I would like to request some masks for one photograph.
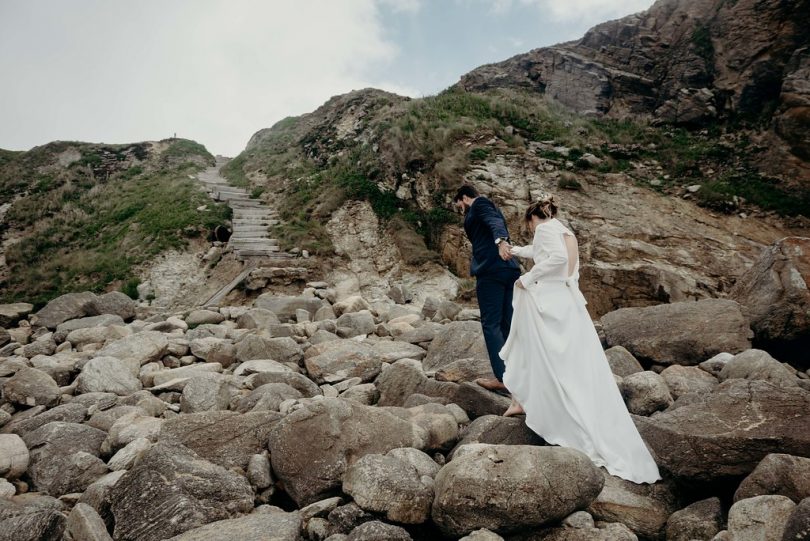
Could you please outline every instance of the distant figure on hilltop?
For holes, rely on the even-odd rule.
[[[478,384],[490,390],[506,390],[503,381],[504,363],[499,354],[509,334],[513,310],[512,306],[514,282],[520,275],[519,267],[510,254],[511,242],[504,217],[492,201],[480,195],[472,186],[463,185],[458,190],[452,202],[465,214],[464,229],[472,245],[471,275],[476,277],[476,293],[481,315],[483,333],[492,369],[495,378],[484,378],[476,380]]]

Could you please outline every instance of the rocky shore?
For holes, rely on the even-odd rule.
[[[374,300],[355,295],[339,299],[329,283],[311,283],[297,296],[262,293],[249,304],[156,315],[120,293],[75,293],[58,297],[36,312],[26,303],[0,306],[0,540],[283,540],[336,541],[432,539],[501,540],[797,540],[810,538],[810,378],[801,355],[776,357],[751,345],[767,328],[769,344],[807,335],[807,325],[795,317],[780,324],[774,319],[809,307],[803,254],[809,239],[790,239],[768,252],[740,287],[760,283],[758,299],[770,294],[771,316],[728,298],[614,310],[597,322],[611,366],[633,418],[665,477],[655,485],[636,485],[607,474],[577,450],[547,445],[518,418],[501,417],[510,399],[477,386],[473,379],[490,374],[477,310],[434,297],[415,307],[403,285]],[[774,258],[791,281],[771,281]]]

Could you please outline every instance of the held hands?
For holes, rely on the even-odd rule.
[[[504,241],[499,243],[498,248],[499,254],[501,258],[505,261],[512,260],[511,245]]]
[[[521,289],[525,289],[525,288],[522,282],[521,282],[519,278],[515,283],[515,287]]]

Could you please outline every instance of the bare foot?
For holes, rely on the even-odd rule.
[[[477,384],[486,389],[494,391],[503,391],[507,390],[506,386],[498,380],[494,378],[480,378],[475,380]]]
[[[521,405],[514,402],[503,414],[504,417],[508,417],[513,416],[524,414],[525,412]]]

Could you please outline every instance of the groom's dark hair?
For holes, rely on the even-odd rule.
[[[479,196],[478,192],[472,186],[464,184],[460,187],[457,192],[453,200],[454,203],[458,202],[465,196],[469,197],[474,199]]]

